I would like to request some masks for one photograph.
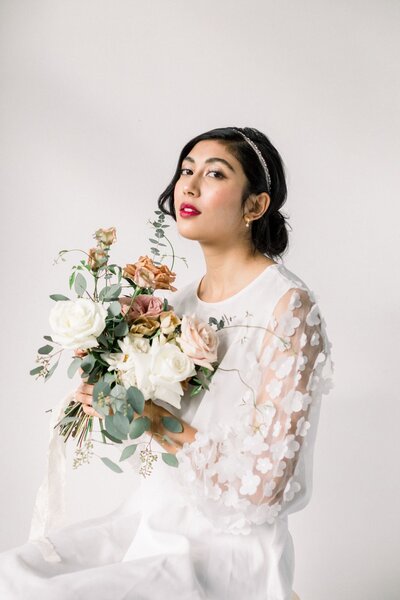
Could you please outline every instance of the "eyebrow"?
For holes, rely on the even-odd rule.
[[[233,167],[229,162],[222,158],[216,157],[211,157],[205,160],[206,164],[214,162],[220,162],[227,166],[231,171],[235,173],[235,171]],[[182,162],[186,160],[192,163],[195,163],[195,161],[192,157],[188,156],[182,160]]]

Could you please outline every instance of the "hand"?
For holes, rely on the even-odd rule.
[[[99,414],[92,406],[93,398],[93,391],[94,385],[85,383],[81,383],[77,389],[75,393],[75,400],[81,402],[83,411],[89,416],[93,416],[103,418],[103,415]]]

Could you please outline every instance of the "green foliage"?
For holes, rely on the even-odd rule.
[[[114,328],[114,335],[118,337],[124,337],[129,331],[129,327],[126,321],[125,320],[121,320],[119,324]]]
[[[126,396],[128,402],[135,412],[139,414],[143,413],[145,401],[143,394],[137,387],[132,386],[127,389]]]
[[[74,284],[74,288],[78,296],[82,297],[85,292],[87,288],[87,282],[85,278],[82,274],[78,272],[75,277]]]
[[[99,300],[102,301],[108,302],[112,301],[117,300],[120,294],[122,289],[121,285],[117,284],[112,284],[111,286],[107,286],[100,291],[99,296]]]
[[[183,427],[180,421],[174,417],[170,417],[164,416],[160,418],[165,428],[169,431],[175,433],[179,433],[183,431]]]
[[[179,464],[177,459],[175,455],[171,453],[162,453],[162,458],[165,463],[170,466],[174,467],[178,467]]]
[[[95,361],[95,356],[91,353],[90,353],[83,357],[83,358],[81,362],[81,367],[85,374],[86,373],[90,373],[95,366],[96,360]]]
[[[133,445],[126,446],[123,451],[119,460],[119,462],[120,462],[127,459],[134,454],[137,448],[137,444],[131,444]]]
[[[75,358],[74,358],[68,368],[67,373],[68,377],[72,379],[77,371],[81,363],[81,362],[82,359],[78,357]]]
[[[124,415],[119,412],[118,412],[112,417],[113,419],[113,425],[116,430],[123,435],[125,440],[130,428],[129,420],[128,417]]]
[[[44,368],[42,364],[41,366],[35,367],[34,369],[30,370],[29,374],[33,376],[39,374],[43,369]]]
[[[69,301],[71,300],[67,297],[61,294],[52,294],[49,296],[52,300],[59,301]]]
[[[114,421],[113,416],[107,415],[105,417],[105,427],[108,433],[114,437],[120,440],[125,439],[127,439],[127,435],[119,431],[114,425]]]
[[[38,349],[38,353],[44,355],[48,354],[53,350],[53,346],[49,345],[44,345],[46,346],[43,346]]]
[[[138,417],[131,422],[129,430],[129,438],[134,439],[140,437],[146,431],[150,429],[151,423],[149,417]]]
[[[108,312],[110,316],[116,316],[120,314],[121,312],[121,305],[119,301],[117,299],[116,301],[112,301],[108,308]]]
[[[104,464],[110,468],[112,470],[117,473],[122,473],[123,471],[119,466],[107,457],[100,457]]]
[[[103,429],[101,429],[101,433],[111,441],[115,443],[122,444],[122,441],[119,439],[111,435],[107,430]]]

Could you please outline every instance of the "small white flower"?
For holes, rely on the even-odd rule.
[[[301,490],[301,485],[297,482],[291,477],[288,481],[285,487],[284,492],[284,496],[283,494],[284,501],[288,501],[292,500],[296,493]]]
[[[292,389],[282,400],[282,406],[286,414],[290,415],[293,412],[297,412],[303,409],[304,398],[305,394],[297,390]]]
[[[251,472],[248,472],[242,476],[241,481],[240,493],[244,495],[253,495],[256,491],[261,480],[259,476],[255,475]]]
[[[300,435],[302,437],[306,436],[307,432],[310,427],[310,423],[303,417],[302,417],[298,420],[296,430],[296,436]]]
[[[243,441],[243,449],[245,452],[249,452],[255,455],[258,455],[269,448],[268,444],[265,443],[264,439],[261,434],[258,432],[253,435],[247,437]]]
[[[269,458],[259,458],[257,461],[256,465],[256,469],[262,473],[264,474],[271,470],[273,466]]]
[[[270,397],[273,399],[277,398],[281,392],[283,382],[278,380],[278,379],[273,378],[272,381],[267,384],[265,388]]]
[[[289,304],[289,308],[291,309],[298,308],[302,306],[302,303],[300,299],[300,295],[296,290],[291,296]]]
[[[274,368],[276,376],[281,379],[287,376],[291,371],[295,360],[295,356],[289,356],[283,355],[277,359],[274,363]]]
[[[301,334],[300,341],[300,347],[301,349],[306,345],[307,341],[307,336],[304,332]]]
[[[291,336],[294,334],[295,330],[300,324],[300,319],[293,316],[293,312],[289,310],[283,316],[281,320],[282,326],[283,335]]]
[[[276,482],[274,481],[272,481],[265,484],[263,492],[266,497],[270,497],[272,494],[276,486]]]
[[[318,305],[314,303],[307,315],[306,320],[307,324],[311,326],[320,324],[319,309]]]
[[[316,331],[315,330],[313,334],[312,334],[310,342],[311,346],[314,346],[319,344],[320,336],[318,332]]]

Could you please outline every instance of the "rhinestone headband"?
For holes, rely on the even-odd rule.
[[[240,131],[236,129],[234,129],[234,131],[240,134],[249,144],[254,150],[256,153],[263,167],[265,174],[267,182],[267,190],[269,194],[271,190],[271,179],[268,167],[266,162],[261,152],[255,143],[243,133]]]

